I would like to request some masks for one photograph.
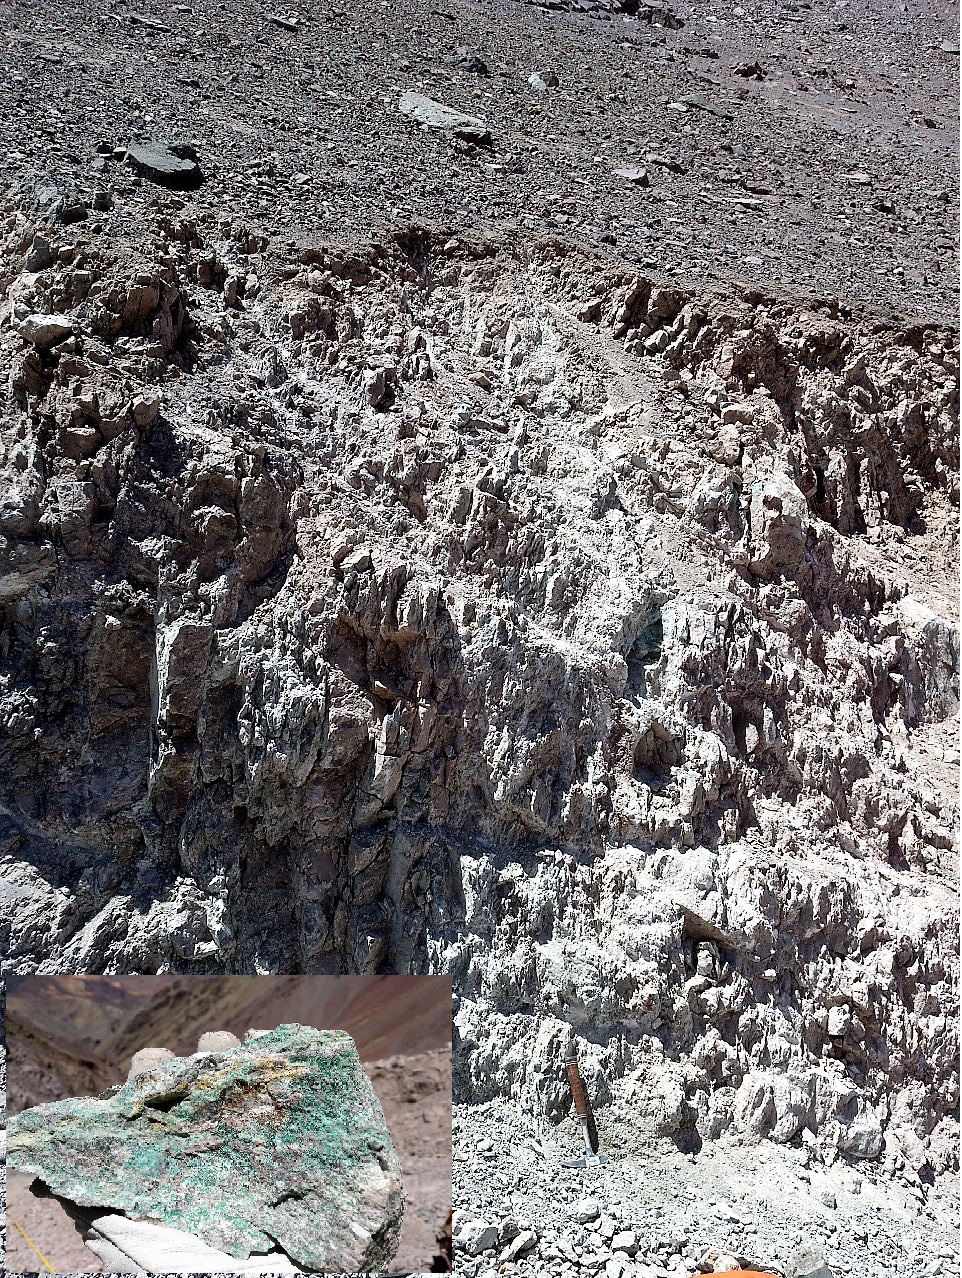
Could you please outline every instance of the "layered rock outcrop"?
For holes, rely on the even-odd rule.
[[[458,998],[458,1084],[464,1097],[504,1093],[549,1116],[565,1105],[561,1059],[571,1035],[585,1035],[584,1066],[599,1100],[646,1108],[664,1129],[754,1132],[930,1174],[953,1159],[955,952],[951,874],[958,652],[952,602],[958,370],[956,334],[932,323],[850,314],[832,303],[692,288],[597,264],[573,248],[543,242],[510,249],[412,230],[369,250],[263,243],[237,222],[160,214],[146,247],[107,250],[48,242],[16,215],[8,223],[6,347],[13,397],[4,429],[3,820],[9,963],[17,970],[187,971],[453,971]]]

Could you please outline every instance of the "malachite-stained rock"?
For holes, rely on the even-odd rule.
[[[99,1097],[70,1099],[25,1110],[9,1124],[7,1152],[9,1165],[38,1176],[54,1193],[82,1207],[113,1208],[135,1220],[148,1220],[185,1230],[238,1258],[270,1251],[277,1243],[300,1267],[338,1272],[384,1269],[396,1250],[404,1205],[400,1168],[379,1102],[361,1065],[353,1040],[345,1033],[286,1024],[222,1054],[203,1053],[166,1061]]]

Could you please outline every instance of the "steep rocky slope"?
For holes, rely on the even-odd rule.
[[[11,222],[7,354],[15,400],[6,433],[5,767],[10,963],[21,970],[453,970],[457,991],[462,1095],[506,1094],[553,1116],[565,1106],[560,1060],[573,1033],[586,1035],[588,1072],[602,1095],[665,1097],[663,1123],[715,1135],[732,1127],[791,1141],[807,1127],[826,1149],[876,1159],[888,1130],[920,1168],[942,1169],[951,1156],[954,930],[950,884],[957,652],[951,618],[957,367],[954,334],[931,324],[901,325],[752,291],[693,294],[552,242],[511,249],[407,231],[362,255],[325,246],[272,252],[236,223],[160,212],[146,247],[106,253]]]
[[[83,219],[91,234],[108,238],[135,222],[143,179],[120,161],[128,144],[160,139],[196,147],[205,204],[231,217],[242,211],[278,236],[309,225],[331,239],[356,243],[383,226],[411,218],[514,237],[556,231],[608,256],[702,279],[740,277],[926,316],[954,316],[957,309],[958,7],[954,0],[748,0],[730,7],[704,0],[547,0],[542,5],[508,0],[356,0],[274,10],[234,0],[198,0],[180,6],[159,0],[16,0],[7,6],[0,46],[6,172],[37,212]],[[411,90],[484,120],[491,144],[479,146],[418,125],[398,109]]]
[[[603,1123],[624,1124],[625,1150],[764,1137],[824,1164],[853,1161],[928,1204],[956,1156],[954,841],[958,766],[957,522],[958,336],[948,321],[955,256],[944,225],[954,148],[954,29],[948,8],[699,11],[460,5],[264,16],[238,9],[69,13],[91,33],[87,55],[52,37],[17,89],[23,113],[56,81],[51,147],[12,137],[2,274],[3,450],[0,799],[6,969],[21,972],[453,972],[457,994],[456,1088],[468,1132],[488,1102],[551,1124],[566,1112],[562,1057],[574,1039]],[[154,137],[179,144],[171,164],[199,167],[199,188],[171,193],[123,160],[128,142]],[[458,136],[416,126],[397,106],[413,90],[482,118]],[[38,39],[20,8],[7,31],[12,54]],[[462,1183],[467,1198],[491,1192],[481,1159]],[[100,85],[110,63],[123,109]]]

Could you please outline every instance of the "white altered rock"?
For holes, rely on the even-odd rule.
[[[482,1221],[474,1220],[462,1224],[456,1236],[457,1247],[471,1256],[477,1256],[496,1247],[498,1240],[498,1228]]]
[[[613,1251],[622,1251],[630,1255],[634,1255],[638,1247],[638,1238],[636,1234],[633,1230],[623,1230],[615,1233],[611,1240],[611,1246]]]
[[[92,1224],[94,1236],[85,1240],[87,1247],[112,1268],[127,1262],[127,1268],[117,1268],[117,1272],[178,1273],[248,1273],[302,1272],[283,1253],[240,1260],[207,1244],[192,1234],[166,1226],[133,1220],[116,1215],[94,1217]]]
[[[789,1261],[787,1269],[787,1278],[833,1278],[833,1272],[820,1253],[810,1246],[805,1245],[796,1252]]]
[[[175,1054],[167,1048],[161,1047],[152,1047],[139,1050],[132,1058],[127,1077],[128,1082],[139,1075],[144,1073],[167,1060],[174,1059]]]
[[[52,347],[72,334],[75,330],[75,322],[70,316],[54,314],[43,314],[35,313],[28,315],[19,321],[17,328],[20,334],[28,341],[41,348]]]
[[[504,1249],[500,1259],[510,1261],[514,1260],[531,1251],[536,1246],[538,1239],[537,1234],[531,1230],[525,1230],[518,1233],[516,1237],[512,1239]]]
[[[207,1031],[199,1037],[197,1045],[197,1052],[224,1052],[241,1045],[240,1039],[232,1033],[227,1031]]]
[[[400,111],[425,127],[446,131],[464,140],[480,144],[489,144],[491,140],[491,131],[482,119],[467,115],[426,96],[412,91],[405,91],[400,100]]]
[[[773,571],[788,570],[799,561],[804,543],[805,529],[810,516],[805,498],[789,476],[780,472],[775,472],[763,480],[756,481],[752,486],[749,513],[751,535],[755,550],[749,561],[749,568],[758,575],[765,575]]]
[[[830,1036],[839,1037],[846,1033],[851,1023],[851,1012],[847,1006],[832,1006],[828,1011],[827,1031]]]
[[[586,1223],[594,1220],[599,1217],[601,1210],[598,1200],[592,1197],[587,1197],[578,1201],[571,1210],[571,1218],[579,1223]]]

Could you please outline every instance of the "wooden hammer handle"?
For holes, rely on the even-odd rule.
[[[576,1111],[581,1119],[588,1119],[588,1105],[581,1078],[576,1057],[572,1056],[566,1059],[566,1071],[573,1100]]]

